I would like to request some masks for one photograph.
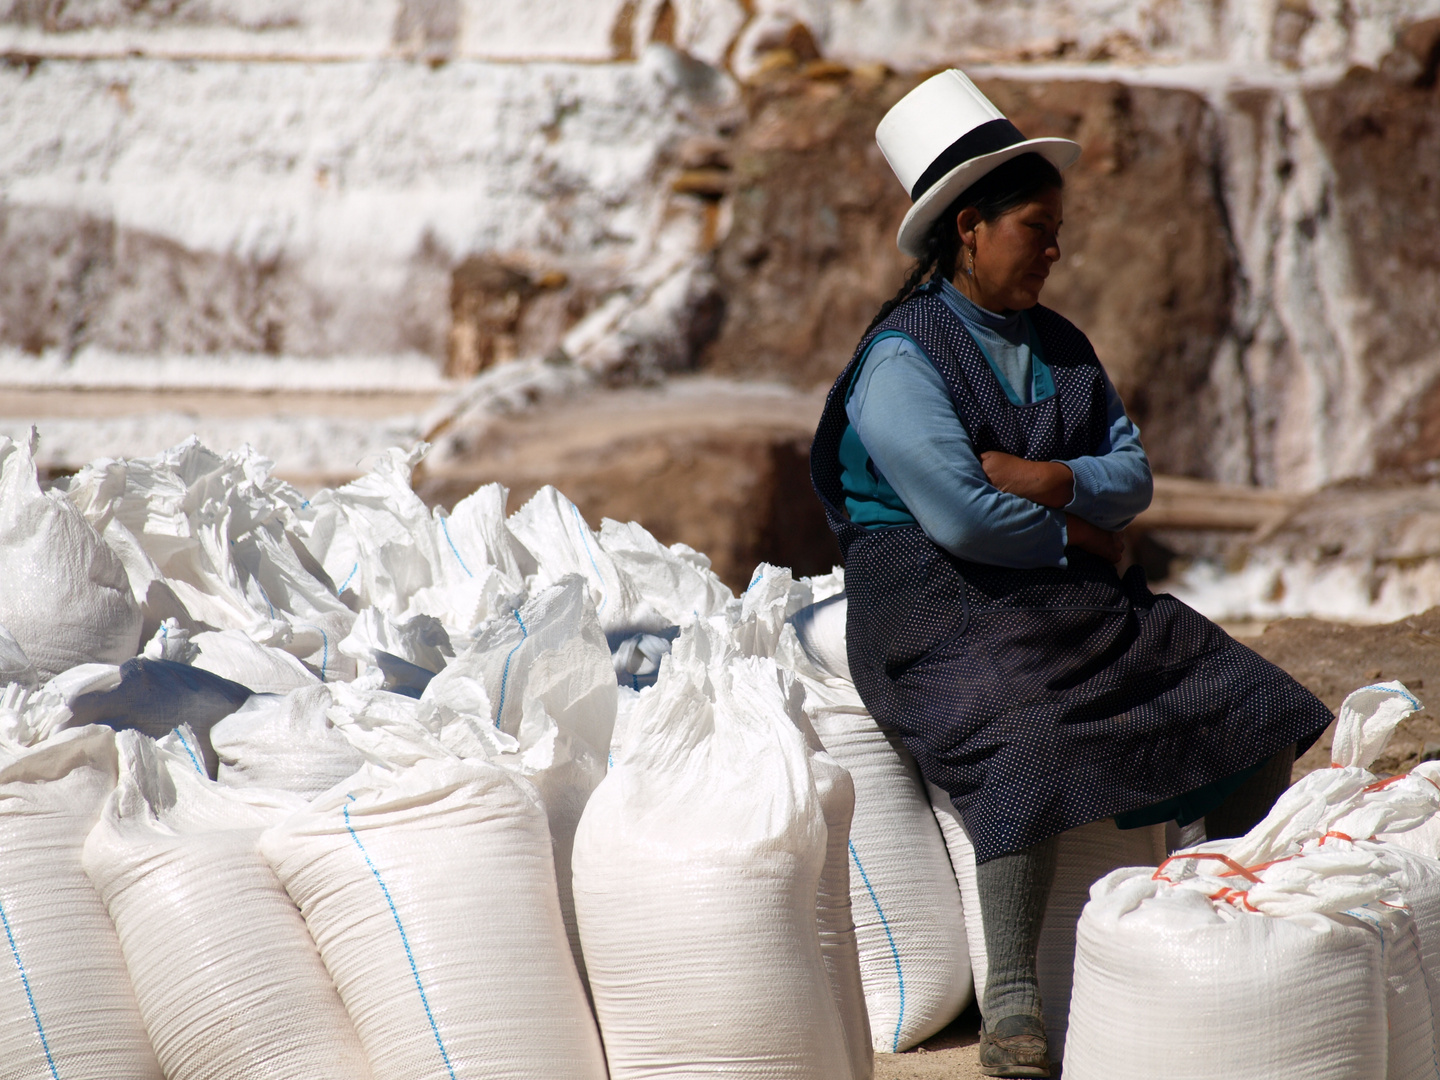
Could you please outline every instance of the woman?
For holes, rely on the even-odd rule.
[[[1150,593],[1138,566],[1120,577],[1121,529],[1151,501],[1151,476],[1139,435],[1083,333],[1037,301],[1059,253],[1064,169],[1080,151],[1065,139],[1025,139],[962,73],[948,70],[911,91],[880,123],[876,140],[915,202],[900,228],[899,247],[918,262],[896,297],[882,308],[829,395],[812,450],[812,478],[846,556],[849,667],[874,718],[898,732],[929,780],[949,792],[974,842],[989,964],[981,1048],[982,1072],[1003,1077],[1050,1075],[1035,972],[1035,953],[1060,831],[1110,816],[1126,828],[1173,819],[1184,825],[1203,819],[1209,837],[1240,835],[1261,818],[1287,784],[1291,763],[1333,719],[1327,708],[1295,681],[1174,598]]]

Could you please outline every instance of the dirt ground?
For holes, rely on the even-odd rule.
[[[974,1004],[943,1030],[919,1046],[902,1054],[877,1054],[875,1060],[875,1080],[978,1080],[981,1076],[978,1065],[978,1048],[980,1015]]]
[[[1247,644],[1298,679],[1335,711],[1348,692],[1367,684],[1398,679],[1423,703],[1440,689],[1440,607],[1394,623],[1375,626],[1352,626],[1311,619],[1290,619],[1271,624],[1257,637],[1245,639]],[[1388,775],[1405,771],[1423,759],[1440,756],[1440,708],[1426,708],[1404,721],[1373,768],[1377,774]],[[1293,778],[1328,765],[1332,731],[1328,732],[1296,762]]]

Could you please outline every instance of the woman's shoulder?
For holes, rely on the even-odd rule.
[[[943,383],[924,349],[910,335],[897,331],[886,331],[875,336],[860,358],[851,382],[852,394],[860,387],[878,383],[902,383],[913,387],[915,383],[940,383],[943,390]]]

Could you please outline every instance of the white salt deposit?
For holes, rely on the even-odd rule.
[[[602,66],[451,64],[437,70],[408,63],[280,64],[177,64],[147,60],[43,63],[29,73],[12,67],[0,74],[8,107],[0,117],[0,175],[9,201],[89,212],[196,249],[292,258],[323,251],[327,276],[352,277],[345,268],[358,259],[373,278],[377,260],[404,262],[427,240],[451,252],[522,249],[591,252],[623,266],[654,244],[658,224],[653,201],[664,197],[653,182],[666,143],[689,132],[695,91],[720,103],[734,90],[718,73],[699,86],[673,52],[651,49],[639,63]]]
[[[1118,64],[1223,62],[1236,68],[1372,66],[1391,46],[1394,26],[1434,16],[1440,9],[1434,0],[1376,0],[1298,6],[1279,0],[1053,0],[998,6],[985,0],[748,0],[537,0],[519,5],[472,0],[427,5],[405,0],[369,3],[358,0],[221,0],[199,7],[66,6],[40,20],[20,12],[0,17],[0,48],[24,54],[86,56],[148,55],[212,58],[370,59],[390,56],[452,59],[605,61],[638,54],[651,40],[666,40],[711,64],[733,63],[736,72],[748,73],[758,53],[781,42],[792,25],[804,25],[824,55],[852,63],[881,62],[903,71],[997,59],[1096,61]]]
[[[1229,571],[1209,561],[1197,561],[1171,579],[1157,584],[1156,590],[1169,592],[1215,621],[1263,621],[1294,617],[1312,617],[1342,622],[1370,624],[1395,621],[1440,604],[1440,567],[1434,559],[1413,565],[1376,565],[1370,562],[1333,560],[1328,562],[1255,556],[1239,571]]]

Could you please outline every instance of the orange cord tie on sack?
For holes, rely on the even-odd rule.
[[[1257,874],[1277,864],[1300,857],[1298,853],[1297,854],[1285,855],[1272,860],[1246,868],[1251,872]],[[1237,876],[1237,872],[1233,870],[1229,870],[1217,875],[1223,878],[1228,877]]]
[[[1198,853],[1184,853],[1171,856],[1161,863],[1152,876],[1152,880],[1163,880],[1175,885],[1173,880],[1162,873],[1172,861],[1183,860],[1215,859],[1224,863],[1231,869],[1232,874],[1223,876],[1242,876],[1254,883],[1260,883],[1260,878],[1251,871],[1226,855],[1212,852],[1200,852]]]
[[[1399,781],[1415,776],[1424,780],[1440,791],[1440,785],[1430,778],[1421,774],[1405,773],[1389,777],[1375,782],[1362,789],[1362,793],[1368,793],[1381,790]]]
[[[1347,834],[1336,831],[1328,831],[1320,837],[1319,846],[1323,846],[1326,840],[1332,838],[1339,839],[1353,843],[1355,842],[1353,837]]]
[[[1381,790],[1391,785],[1407,778],[1410,774],[1409,773],[1396,775],[1380,780],[1374,782],[1362,789],[1362,793],[1369,793]]]
[[[1223,901],[1234,905],[1238,903],[1251,912],[1259,913],[1258,909],[1253,906],[1248,899],[1248,892],[1224,887],[1216,893],[1208,896],[1211,901]]]
[[[1152,880],[1163,880],[1172,884],[1176,883],[1162,872],[1172,861],[1183,860],[1213,859],[1224,863],[1229,869],[1219,876],[1226,877],[1240,876],[1257,885],[1261,880],[1255,872],[1295,856],[1286,856],[1266,863],[1254,868],[1247,868],[1223,853],[1200,852],[1171,856],[1161,863],[1152,876]],[[1260,913],[1249,900],[1247,891],[1224,886],[1217,892],[1208,896],[1211,901],[1221,901],[1234,905],[1238,905],[1251,912]]]

